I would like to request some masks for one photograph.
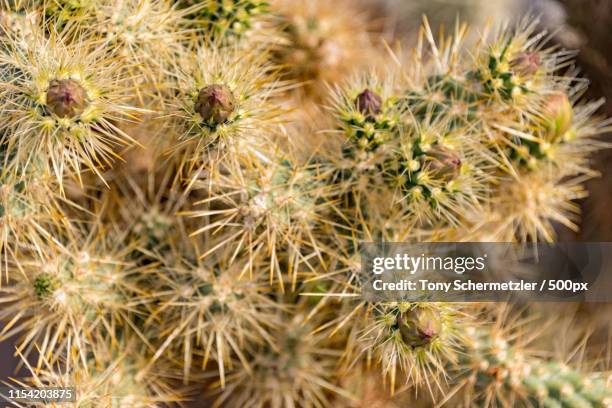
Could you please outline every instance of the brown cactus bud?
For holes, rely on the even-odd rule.
[[[79,116],[87,107],[89,103],[85,89],[76,81],[72,79],[65,79],[61,80],[53,80],[50,82],[46,97],[46,104],[50,112],[60,117],[64,118],[69,117],[73,118]]]
[[[548,140],[551,142],[555,142],[564,136],[571,128],[573,121],[573,108],[567,94],[561,92],[549,96],[546,100],[543,113],[545,118],[548,132]]]
[[[441,315],[436,310],[428,308],[417,307],[400,314],[397,320],[401,337],[406,344],[415,347],[422,347],[431,344],[440,334],[442,327]]]
[[[228,86],[221,84],[213,84],[205,87],[200,90],[194,107],[195,111],[199,113],[203,120],[208,121],[212,120],[214,124],[221,124],[226,122],[233,111],[234,111],[236,103],[235,98]]]
[[[511,62],[511,67],[514,72],[522,76],[527,77],[534,75],[538,70],[541,64],[540,55],[536,52],[523,52],[516,56]]]
[[[355,101],[355,105],[359,112],[360,112],[368,119],[373,120],[375,116],[381,112],[382,101],[381,97],[377,94],[373,92],[368,89],[366,89],[358,95]]]
[[[431,172],[435,177],[443,180],[449,182],[457,178],[460,174],[462,162],[459,156],[455,151],[440,145],[435,145],[428,150],[422,158],[423,162],[423,168]]]

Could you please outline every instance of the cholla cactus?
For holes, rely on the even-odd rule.
[[[234,47],[224,47],[214,44],[199,44],[195,52],[189,53],[177,62],[173,71],[175,78],[172,88],[175,96],[171,100],[168,114],[173,120],[171,134],[175,134],[177,139],[161,143],[171,143],[171,152],[184,156],[181,160],[189,173],[202,166],[214,174],[216,162],[226,156],[229,162],[235,161],[237,157],[251,154],[258,155],[261,148],[265,152],[276,134],[275,127],[279,122],[282,112],[274,103],[272,99],[281,89],[274,75],[274,69],[266,59],[266,50],[257,48],[247,51]]]
[[[222,38],[247,36],[253,30],[261,27],[265,23],[268,12],[268,2],[256,0],[209,0],[202,2],[191,0],[179,0],[175,2],[179,7],[188,11],[188,17],[193,21],[193,25],[202,29],[207,37],[218,40]]]
[[[154,309],[145,323],[147,334],[159,343],[153,356],[150,360],[150,365],[163,356],[170,354],[183,361],[184,380],[188,382],[193,367],[206,368],[211,359],[216,362],[222,388],[226,383],[226,374],[238,361],[245,371],[251,373],[251,363],[247,357],[252,347],[264,345],[275,347],[269,332],[280,327],[276,313],[284,307],[270,298],[271,289],[264,276],[257,280],[249,279],[247,271],[248,267],[243,260],[231,258],[231,252],[198,261],[197,254],[191,254],[183,248],[181,252],[167,255],[160,260],[161,266],[143,289],[153,293],[146,299],[153,302]]]
[[[300,269],[311,264],[309,258],[314,257],[315,266],[323,250],[317,229],[323,221],[322,217],[326,207],[326,187],[323,182],[325,175],[317,166],[297,166],[287,159],[280,160],[273,157],[268,160],[245,160],[243,165],[234,169],[230,167],[222,169],[218,178],[204,178],[195,182],[194,188],[204,190],[209,197],[196,203],[196,210],[184,214],[205,222],[204,226],[198,228],[193,234],[206,233],[210,245],[206,254],[229,246],[237,254],[246,251],[249,255],[248,270],[251,277],[256,263],[269,258],[269,277],[271,284],[275,279],[283,288],[285,278],[281,271],[286,269],[294,290]]]
[[[177,56],[177,43],[187,40],[191,32],[186,26],[185,19],[186,11],[179,11],[167,1],[151,0],[128,0],[126,1],[101,1],[91,10],[92,20],[90,29],[95,32],[99,38],[106,42],[106,48],[115,50],[117,54],[124,56],[133,64],[130,68],[135,81],[135,90],[141,94],[147,87],[154,88],[148,92],[153,92],[165,82],[167,73],[166,69]]]
[[[460,383],[466,387],[464,406],[472,406],[475,401],[485,406],[530,406],[605,407],[612,405],[612,391],[609,386],[609,377],[606,373],[582,371],[561,360],[549,360],[541,358],[528,349],[526,342],[529,336],[516,336],[521,330],[521,323],[501,320],[504,324],[491,325],[477,328],[471,327],[466,330],[469,340],[464,354],[462,366],[466,371],[466,379]]]
[[[579,217],[580,207],[575,201],[587,196],[583,183],[589,176],[580,176],[568,179],[550,169],[545,169],[538,171],[523,171],[503,181],[496,190],[496,194],[491,203],[493,210],[484,217],[481,222],[467,239],[486,239],[490,241],[510,242],[516,239],[523,243],[536,238],[550,242],[554,241],[555,233],[554,222],[575,231],[578,229],[577,224]]]
[[[96,43],[103,43],[103,48],[124,59],[121,69],[127,71],[124,75],[128,76],[132,82],[129,93],[137,96],[139,105],[151,106],[151,96],[158,96],[167,80],[169,64],[176,59],[181,48],[176,46],[177,43],[186,42],[195,31],[188,27],[186,17],[190,10],[179,10],[168,1],[162,0],[138,0],[116,1],[112,0],[94,1],[53,0],[40,2],[50,22],[50,30],[60,31],[66,40],[79,41],[79,38],[70,33],[74,26],[85,27]]]
[[[383,373],[389,378],[391,393],[395,391],[397,385],[404,382],[423,386],[431,392],[442,387],[442,377],[446,374],[445,365],[456,362],[460,344],[461,318],[456,310],[443,304],[417,304],[405,302],[375,305],[367,311],[363,332],[359,334],[358,341],[369,359],[377,360],[382,367]],[[402,380],[397,378],[404,374],[408,379]]]
[[[180,391],[171,385],[172,379],[167,366],[157,365],[157,370],[150,370],[143,375],[147,359],[138,349],[138,343],[132,340],[124,341],[122,354],[117,355],[115,350],[101,342],[97,345],[96,358],[89,361],[87,367],[83,367],[69,354],[65,356],[61,364],[54,364],[45,360],[40,367],[33,366],[22,356],[23,361],[31,376],[27,382],[16,380],[12,387],[19,388],[33,386],[43,388],[48,387],[53,388],[72,389],[74,406],[111,408],[121,406],[128,406],[136,408],[149,408],[158,407],[160,403],[170,404],[184,399]],[[66,402],[37,402],[27,406],[56,408],[66,405]]]
[[[342,351],[335,348],[324,333],[312,334],[303,321],[304,316],[299,314],[284,315],[283,328],[273,331],[277,348],[264,347],[257,351],[254,357],[252,378],[245,370],[231,374],[231,381],[215,402],[216,406],[238,406],[255,407],[266,406],[291,407],[298,401],[304,401],[306,406],[330,406],[331,402],[327,394],[338,394],[345,398],[352,399],[351,395],[334,384],[335,361]]]
[[[535,178],[557,184],[562,179],[570,177],[576,180],[575,185],[594,174],[588,167],[588,154],[604,145],[592,138],[606,129],[608,123],[589,119],[597,104],[581,105],[571,101],[570,95],[579,94],[583,84],[554,75],[566,64],[568,53],[540,50],[539,37],[530,35],[534,27],[526,23],[515,30],[505,30],[492,40],[484,39],[473,59],[464,56],[461,48],[465,30],[459,27],[454,42],[442,40],[443,47],[439,49],[426,25],[420,40],[429,42],[432,58],[425,67],[425,47],[420,45],[402,82],[396,81],[377,93],[360,83],[357,87],[363,91],[341,92],[337,98],[335,113],[341,128],[348,129],[347,140],[357,139],[370,157],[376,157],[373,173],[386,175],[387,184],[396,190],[396,200],[408,205],[408,219],[439,228],[445,224],[464,226],[470,223],[469,214],[482,214],[486,204],[498,202],[497,194],[506,194],[508,187],[495,187],[507,179],[512,187],[531,184]],[[571,224],[565,213],[571,201],[580,197],[580,192],[563,195],[563,201],[550,200],[556,205],[535,205],[537,213],[521,219],[519,231],[514,222],[504,223],[507,228],[496,237],[511,238],[513,233],[524,231],[522,237],[552,239],[545,220],[551,218]],[[365,114],[358,109],[365,105],[360,99],[368,99],[370,106]],[[505,213],[497,219],[516,219],[518,215]],[[384,144],[396,146],[380,150],[382,139],[389,140]],[[390,131],[380,124],[393,123],[395,128]],[[498,212],[501,208],[491,205],[492,213]],[[392,120],[386,119],[390,112],[396,113]],[[530,196],[529,191],[518,196]],[[387,105],[396,105],[391,111]]]
[[[0,289],[0,340],[16,336],[16,347],[31,375],[17,385],[77,386],[76,407],[163,407],[209,391],[217,406],[289,407],[368,406],[408,406],[413,394],[439,405],[610,407],[610,380],[594,368],[571,368],[555,358],[526,351],[525,335],[505,318],[491,325],[492,309],[455,303],[374,301],[363,294],[358,247],[362,241],[554,241],[556,223],[575,229],[579,222],[577,200],[587,195],[583,182],[597,174],[590,166],[591,154],[608,145],[596,139],[611,123],[593,116],[600,104],[582,101],[586,83],[571,65],[572,53],[548,47],[532,21],[482,34],[477,43],[466,43],[467,27],[458,24],[452,36],[435,39],[426,20],[410,59],[391,51],[382,58],[371,44],[373,21],[354,1],[204,1],[134,0],[5,2],[0,17],[0,243],[3,280]]]
[[[54,239],[52,244],[41,253],[37,253],[34,246],[28,254],[22,252],[9,266],[9,284],[1,289],[0,302],[6,305],[1,312],[2,320],[11,319],[2,329],[2,339],[18,334],[23,337],[17,348],[26,355],[38,348],[41,358],[53,363],[65,351],[77,353],[80,361],[85,362],[92,346],[91,342],[99,335],[125,325],[133,313],[137,313],[135,292],[130,281],[134,275],[138,275],[140,267],[127,258],[132,249],[128,246],[119,247],[121,241],[116,237],[106,236],[106,232],[93,227],[90,231],[76,229],[68,235]],[[111,242],[115,237],[115,247]]]
[[[15,158],[7,150],[7,145],[3,143],[0,147],[0,263],[0,270],[8,272],[7,262],[21,248],[38,244],[41,239],[45,239],[49,235],[41,225],[50,219],[55,219],[61,223],[61,215],[56,203],[58,198],[52,190],[53,183],[46,177],[42,175],[40,165],[27,173],[17,169],[17,174],[13,173],[11,164]],[[0,281],[8,280],[7,274]]]
[[[284,35],[280,41],[275,54],[280,64],[284,66],[288,77],[303,84],[302,90],[308,96],[320,99],[326,97],[326,84],[339,82],[359,66],[367,68],[377,54],[369,40],[368,25],[363,15],[365,13],[356,2],[342,0],[331,2],[317,0],[309,1],[273,0],[271,4],[272,12],[278,15],[280,19],[279,25],[284,29]]]
[[[593,174],[586,161],[589,153],[602,145],[591,138],[609,125],[589,118],[594,106],[576,106],[568,96],[577,92],[571,82],[554,74],[566,62],[567,54],[541,50],[528,25],[504,31],[489,42],[485,38],[473,57],[463,54],[464,28],[458,27],[455,38],[439,40],[442,46],[438,48],[426,24],[420,40],[429,42],[429,50],[419,43],[411,66],[401,75],[402,81],[394,80],[382,88],[379,81],[360,82],[350,91],[338,91],[334,111],[339,131],[329,131],[345,139],[353,164],[341,167],[338,160],[328,160],[341,179],[361,180],[343,189],[344,216],[338,222],[353,221],[338,232],[340,245],[350,247],[352,241],[346,231],[360,239],[392,239],[407,230],[412,232],[412,240],[423,233],[427,240],[448,239],[523,241],[554,238],[551,222],[556,221],[573,228],[576,209],[573,201],[583,196],[582,182]],[[397,314],[384,312],[380,319],[367,323],[364,331],[380,341],[380,364],[394,383],[399,368],[409,384],[418,384],[420,379],[414,347],[408,347],[397,325]],[[338,274],[346,275],[346,283],[339,282],[338,295],[347,296],[346,286],[356,286],[351,267],[329,274],[338,283]],[[352,306],[335,320],[344,325],[355,317]],[[431,362],[425,365],[429,381],[436,366],[446,373],[446,365]],[[453,347],[447,343],[443,349],[448,357]],[[371,352],[377,349],[375,342],[364,347]],[[565,152],[559,161],[552,151]],[[389,332],[381,331],[381,322],[385,323]],[[406,304],[403,309],[410,310],[416,305]],[[445,320],[437,317],[438,325]],[[580,110],[580,120],[574,114]],[[450,323],[459,324],[455,317]]]
[[[0,122],[3,138],[9,155],[14,155],[14,159],[9,165],[18,166],[26,170],[41,162],[45,172],[53,174],[61,186],[65,172],[77,178],[85,168],[101,176],[103,168],[109,165],[119,155],[112,149],[134,143],[133,139],[118,128],[114,122],[118,119],[133,120],[141,109],[126,105],[126,99],[130,94],[128,78],[123,75],[119,59],[110,56],[107,49],[95,46],[90,38],[81,37],[79,41],[66,44],[65,37],[53,34],[49,39],[41,30],[34,32],[32,40],[26,42],[17,34],[11,34],[2,39],[3,46],[0,50],[0,64],[14,75],[2,79],[2,110],[6,113]]]
[[[345,89],[336,89],[333,112],[339,120],[341,132],[334,132],[341,144],[342,159],[338,160],[336,155],[331,157],[333,167],[337,168],[338,189],[362,196],[348,201],[352,208],[354,201],[364,201],[368,207],[382,195],[389,197],[391,203],[410,226],[432,226],[443,222],[459,225],[459,215],[478,209],[487,197],[487,183],[491,166],[482,147],[472,140],[464,140],[464,128],[460,128],[454,115],[450,117],[437,117],[436,110],[429,106],[415,109],[406,109],[405,101],[394,82],[385,83],[379,80],[376,74],[372,73],[368,77],[359,79]],[[372,219],[389,218],[380,214],[374,214],[376,208],[368,208],[369,215]],[[377,206],[386,213],[389,209]]]

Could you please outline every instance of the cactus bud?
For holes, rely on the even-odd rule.
[[[46,104],[50,112],[62,118],[70,117],[73,118],[79,116],[85,109],[88,105],[87,95],[85,89],[76,81],[72,79],[65,79],[61,80],[53,80],[50,82],[46,97]]]
[[[540,55],[536,52],[523,52],[516,56],[511,62],[511,68],[515,73],[525,77],[529,77],[535,74],[538,70],[541,64]]]
[[[573,120],[573,109],[568,97],[565,93],[556,93],[548,97],[545,102],[544,115],[547,124],[548,138],[550,142],[555,142],[564,136],[571,128]]]
[[[422,347],[431,344],[438,336],[442,328],[441,316],[434,309],[416,307],[404,313],[401,313],[398,318],[399,331],[403,341],[408,345],[415,347]]]
[[[195,103],[195,111],[198,112],[204,121],[211,121],[215,124],[218,125],[226,122],[233,111],[234,111],[236,103],[235,98],[228,86],[221,84],[213,84],[205,87],[200,90]]]
[[[381,97],[377,94],[373,92],[368,89],[366,89],[358,95],[355,101],[356,108],[369,120],[373,120],[375,116],[381,112],[382,101]]]
[[[429,149],[423,157],[423,167],[432,173],[436,177],[445,181],[449,182],[457,178],[460,173],[462,162],[460,158],[456,152],[448,148],[439,145],[435,145]]]

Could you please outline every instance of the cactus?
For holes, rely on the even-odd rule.
[[[287,158],[274,163],[274,159],[267,161],[245,160],[245,164],[238,169],[227,168],[223,177],[198,179],[194,184],[195,191],[204,190],[208,197],[198,202],[194,211],[184,212],[186,216],[200,220],[194,234],[207,234],[210,248],[206,253],[210,253],[229,246],[235,249],[236,254],[247,250],[249,254],[249,275],[253,276],[254,265],[265,258],[269,259],[269,282],[276,280],[282,288],[285,278],[280,270],[286,269],[294,290],[296,286],[297,272],[301,267],[313,268],[303,257],[308,253],[321,257],[319,240],[323,239],[316,232],[326,205],[325,198],[326,188],[322,181],[324,176],[316,166],[295,166]]]
[[[270,298],[270,287],[265,278],[256,281],[248,278],[247,267],[242,260],[233,260],[231,252],[198,262],[196,254],[193,259],[179,258],[189,253],[184,250],[180,253],[160,259],[161,266],[157,272],[141,290],[153,293],[149,298],[154,309],[144,324],[148,337],[158,342],[155,353],[150,359],[150,367],[162,356],[173,355],[183,361],[183,376],[185,381],[189,381],[193,366],[207,368],[211,359],[217,368],[221,386],[226,384],[227,371],[232,368],[237,360],[246,372],[251,372],[251,363],[247,357],[251,345],[272,344],[270,331],[279,326],[276,311],[284,307]]]
[[[85,368],[69,354],[64,356],[61,364],[54,364],[47,360],[43,361],[41,366],[33,366],[21,355],[23,361],[30,375],[28,383],[16,380],[8,386],[17,389],[27,385],[42,388],[48,387],[53,388],[70,389],[73,394],[70,399],[74,405],[90,408],[97,407],[111,408],[121,406],[128,406],[142,408],[152,408],[162,403],[169,404],[184,400],[182,391],[173,386],[169,366],[160,364],[156,366],[157,370],[147,371],[145,376],[143,369],[147,361],[138,348],[138,344],[134,342],[122,342],[122,353],[118,355],[116,349],[109,348],[102,343],[98,344],[95,356],[88,359]],[[35,407],[48,407],[57,408],[66,405],[66,402],[57,402],[39,401],[29,405]]]
[[[346,1],[325,2],[320,0],[304,1],[273,0],[271,4],[271,12],[279,17],[279,25],[285,31],[278,41],[275,53],[276,59],[285,69],[285,75],[290,79],[304,83],[304,87],[300,88],[301,93],[308,97],[318,99],[325,95],[326,83],[336,83],[347,77],[357,67],[368,67],[368,57],[376,58],[376,52],[370,42],[367,24],[363,16],[364,12],[354,2]]]
[[[588,194],[584,182],[598,174],[591,167],[592,154],[609,146],[598,138],[612,127],[595,113],[602,103],[585,101],[586,83],[570,63],[574,53],[551,47],[533,19],[481,32],[478,42],[469,42],[467,27],[458,23],[452,35],[435,38],[426,19],[409,57],[394,46],[381,53],[371,40],[381,36],[371,10],[356,1],[173,1],[166,0],[0,1],[0,272],[0,340],[13,339],[30,377],[17,379],[13,386],[77,387],[75,407],[165,407],[204,395],[217,406],[298,407],[414,406],[419,399],[436,406],[610,406],[610,380],[599,366],[527,350],[527,335],[506,319],[495,318],[494,308],[460,303],[377,301],[364,296],[358,248],[361,242],[555,241],[558,224],[576,230],[579,226],[579,200]]]
[[[38,227],[40,221],[45,221],[56,215],[56,206],[54,202],[54,195],[48,187],[45,179],[37,180],[34,176],[26,177],[10,173],[7,168],[12,158],[5,156],[6,151],[0,147],[0,187],[0,236],[0,261],[5,267],[7,261],[17,250],[20,246],[38,242],[46,233]],[[3,266],[0,270],[5,270]]]
[[[531,355],[519,344],[511,342],[512,334],[494,327],[476,328],[472,327],[468,329],[469,338],[463,364],[469,372],[466,383],[466,406],[478,401],[486,406],[529,406],[562,407],[608,407],[612,402],[612,391],[608,384],[609,380],[605,374],[596,372],[584,372],[561,361],[544,359]],[[473,403],[467,403],[467,398],[471,399]]]
[[[48,40],[40,29],[34,35],[33,40],[25,43],[16,35],[10,35],[2,41],[7,45],[0,50],[0,64],[13,70],[15,76],[2,79],[2,110],[13,112],[9,115],[4,115],[0,123],[3,134],[3,144],[7,145],[8,152],[16,158],[11,162],[22,167],[27,171],[34,163],[42,162],[46,172],[53,174],[61,187],[65,171],[77,179],[85,168],[102,177],[102,168],[111,164],[118,155],[113,151],[113,147],[129,145],[135,141],[112,123],[118,118],[133,119],[140,109],[124,104],[130,88],[120,70],[118,60],[109,56],[104,48],[95,49],[91,39],[83,38],[75,44],[67,44],[64,36],[52,36]]]
[[[33,351],[33,345],[38,344],[40,358],[54,364],[65,351],[78,354],[82,362],[91,350],[90,339],[127,320],[136,308],[132,300],[135,294],[131,289],[130,276],[138,270],[136,264],[130,267],[126,258],[129,247],[113,248],[102,231],[81,231],[75,226],[70,235],[54,240],[53,246],[40,255],[33,250],[15,259],[8,266],[9,283],[0,289],[2,303],[6,304],[1,313],[3,319],[13,320],[2,327],[1,338],[5,339],[18,334],[23,336],[18,348],[26,356]]]
[[[180,9],[185,9],[188,13],[188,18],[192,20],[194,25],[201,28],[203,32],[213,40],[223,39],[246,36],[251,31],[261,25],[265,20],[269,5],[266,1],[250,0],[210,0],[202,3],[192,0],[180,0],[175,2]]]
[[[327,394],[338,394],[346,398],[351,398],[350,394],[338,387],[332,382],[334,377],[334,356],[340,355],[340,350],[334,349],[323,333],[315,334],[309,333],[308,326],[304,327],[302,322],[303,316],[297,315],[284,316],[283,329],[272,331],[277,349],[266,347],[259,349],[253,362],[253,378],[243,371],[232,374],[232,381],[214,402],[216,406],[270,406],[290,407],[294,401],[305,401],[312,405],[330,406],[331,402]]]
[[[389,379],[391,393],[395,391],[398,383],[404,382],[424,387],[430,391],[441,387],[442,379],[446,373],[443,367],[447,363],[451,364],[457,360],[458,348],[460,342],[461,319],[456,311],[443,304],[417,304],[406,302],[372,305],[365,316],[365,327],[359,337],[364,353],[372,354],[374,359],[379,361],[383,372]],[[404,381],[399,378],[405,376]]]
[[[262,148],[264,153],[277,132],[275,128],[281,118],[281,112],[272,99],[279,90],[279,85],[274,75],[274,68],[266,59],[266,50],[258,47],[249,51],[242,50],[238,47],[224,47],[217,45],[208,46],[200,44],[195,52],[184,56],[176,65],[172,85],[174,96],[168,105],[167,115],[171,118],[171,133],[177,139],[161,142],[171,146],[172,155],[185,156],[181,160],[181,164],[187,164],[185,172],[192,172],[204,163],[208,171],[214,171],[217,162],[224,157],[234,158],[242,155],[255,154]]]

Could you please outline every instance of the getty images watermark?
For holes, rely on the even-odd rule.
[[[365,243],[361,245],[361,270],[360,277],[363,295],[369,300],[376,301],[495,301],[515,300],[534,301],[563,301],[612,302],[612,243],[605,242],[587,243],[556,243],[552,244],[536,243],[519,244],[503,243]]]

